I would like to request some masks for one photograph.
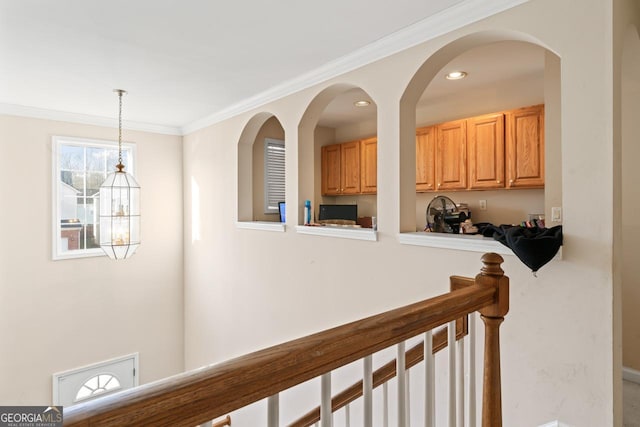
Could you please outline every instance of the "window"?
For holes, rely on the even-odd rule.
[[[108,174],[116,170],[115,166],[118,162],[118,146],[116,142],[88,140],[64,137],[53,137],[53,144],[53,225],[53,259],[62,259],[105,255],[99,246],[99,189]],[[122,151],[123,162],[126,167],[126,171],[133,174],[134,158],[134,146],[130,144],[123,144]]]
[[[267,138],[265,138],[264,149],[264,181],[265,185],[264,206],[264,214],[279,214],[279,202],[285,201],[285,150],[284,141]]]
[[[105,395],[132,388],[138,385],[138,369],[139,365],[138,354],[134,353],[63,372],[53,374],[52,389],[53,404],[66,407],[97,398]]]

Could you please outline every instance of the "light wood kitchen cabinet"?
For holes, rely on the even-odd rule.
[[[341,149],[340,144],[323,146],[321,152],[321,190],[323,195],[339,195],[341,188],[341,172],[340,168],[341,160]]]
[[[416,191],[419,192],[433,191],[435,188],[435,161],[436,135],[437,131],[435,125],[417,129],[416,134]]]
[[[340,144],[335,144],[322,147],[321,156],[321,183],[322,195],[335,195],[356,194],[360,194],[360,141],[356,141]]]
[[[504,113],[495,113],[471,118],[467,120],[468,165],[469,179],[469,189],[496,189],[505,187],[505,148],[504,125]]]
[[[506,140],[505,144],[507,169],[507,188],[543,188],[545,183],[544,178],[544,105],[539,105],[509,111],[505,113],[506,121]]]
[[[355,141],[353,142],[345,143],[341,144],[341,162],[340,166],[341,170],[341,194],[356,194],[360,193],[360,141]]]
[[[360,141],[360,148],[361,152],[360,157],[360,190],[362,194],[376,194],[377,190],[377,137],[370,138]]]
[[[466,120],[458,120],[437,125],[437,140],[435,168],[436,180],[436,191],[451,190],[467,189],[467,143]]]

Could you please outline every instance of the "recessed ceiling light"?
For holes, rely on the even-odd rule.
[[[354,101],[354,106],[359,107],[365,107],[370,105],[371,103],[370,101],[366,100],[360,100],[355,102]]]
[[[465,78],[467,75],[467,73],[463,71],[453,71],[449,73],[445,76],[445,78],[451,80],[456,80]]]

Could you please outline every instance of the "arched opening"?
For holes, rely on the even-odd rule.
[[[285,137],[284,130],[280,122],[274,114],[266,112],[261,112],[252,117],[248,122],[243,130],[238,143],[238,221],[243,222],[255,221],[280,222],[277,201],[284,201],[284,158],[283,154]],[[270,176],[270,165],[275,167],[274,176]],[[275,155],[271,156],[272,151]]]
[[[321,91],[310,103],[299,124],[298,157],[298,224],[305,224],[304,205],[306,200],[311,201],[313,216],[312,221],[359,226],[368,228],[372,227],[372,220],[377,213],[377,107],[371,97],[361,88],[347,84],[336,84]],[[340,206],[335,214],[327,214],[334,205],[347,205],[344,209]]]
[[[640,156],[640,102],[640,40],[638,28],[632,26],[626,32],[623,46],[621,70],[621,189],[622,212],[621,216],[622,238],[621,260],[622,280],[622,324],[623,366],[631,372],[640,372],[640,315],[637,310],[640,305],[640,266],[637,261],[640,251],[640,227],[637,220],[637,213],[640,208],[640,171],[635,163]]]
[[[533,218],[545,218],[547,226],[560,224],[561,218],[551,223],[550,207],[561,207],[562,195],[560,145],[560,59],[528,35],[516,33],[484,32],[466,36],[452,42],[434,53],[418,70],[404,92],[400,106],[401,173],[400,182],[400,232],[423,231],[427,224],[427,206],[434,196],[444,195],[469,210],[473,223],[518,224]],[[466,77],[458,80],[445,78],[448,72],[465,71]]]

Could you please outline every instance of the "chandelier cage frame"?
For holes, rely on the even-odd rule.
[[[122,162],[122,97],[127,91],[117,89],[113,91],[119,94],[119,108],[118,163],[114,172],[110,173],[100,187],[100,205],[99,209],[100,215],[100,246],[110,259],[125,259],[131,257],[140,245],[140,186],[135,178],[124,171],[125,167]]]

